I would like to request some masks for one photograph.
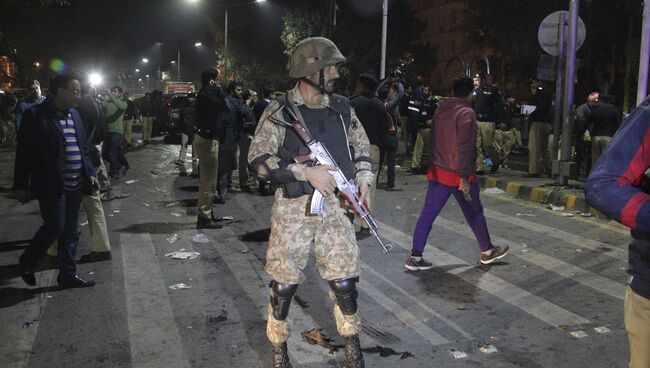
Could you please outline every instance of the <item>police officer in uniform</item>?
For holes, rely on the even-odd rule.
[[[489,170],[485,165],[484,160],[493,143],[496,124],[501,111],[502,99],[499,89],[495,86],[486,84],[484,73],[478,73],[473,77],[475,88],[472,94],[472,106],[475,110],[478,128],[477,143],[477,174],[482,174]]]
[[[272,226],[266,257],[265,270],[273,280],[270,285],[270,303],[268,311],[267,336],[273,346],[273,367],[290,367],[286,341],[289,337],[289,307],[298,285],[304,281],[303,269],[307,263],[312,242],[314,246],[315,258],[320,275],[327,281],[335,297],[334,314],[338,331],[345,339],[345,368],[365,367],[359,341],[361,326],[357,304],[356,284],[359,277],[359,253],[352,224],[346,216],[346,209],[335,193],[336,184],[328,171],[332,166],[312,166],[293,162],[293,156],[309,153],[308,149],[293,131],[273,122],[270,117],[289,121],[288,108],[301,119],[310,133],[326,146],[341,169],[349,179],[354,179],[359,187],[360,199],[365,202],[373,182],[369,140],[348,99],[331,93],[338,77],[337,64],[347,61],[332,41],[323,37],[307,38],[297,44],[289,59],[289,75],[299,81],[293,89],[270,104],[263,114],[250,147],[248,160],[259,176],[270,178],[278,187],[271,213]],[[309,215],[310,200],[315,189],[325,196],[324,213],[317,215]]]
[[[425,141],[428,141],[433,115],[437,107],[437,100],[432,96],[431,91],[429,86],[423,86],[421,90],[421,96],[413,103],[413,112],[417,114],[416,121],[416,137],[412,155],[411,166],[411,174],[417,174],[422,171],[421,164],[421,160],[423,149],[425,145]]]

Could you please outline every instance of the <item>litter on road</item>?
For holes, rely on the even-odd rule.
[[[209,238],[206,235],[202,234],[197,234],[193,236],[191,240],[194,243],[201,244],[205,244],[210,242]]]
[[[572,336],[578,339],[582,339],[583,338],[588,337],[588,334],[581,330],[577,331],[574,331],[570,333]]]
[[[554,211],[565,211],[566,207],[564,206],[556,206],[552,204],[549,204],[549,208]]]
[[[594,329],[597,333],[601,334],[605,334],[610,332],[612,331],[608,328],[604,326],[600,326],[602,327],[595,327]]]
[[[174,234],[168,238],[166,238],[167,241],[171,244],[172,244],[178,240],[179,238],[178,234],[174,233],[176,234]]]
[[[572,213],[565,212],[560,215],[563,217],[572,217],[576,216]]]
[[[201,253],[189,251],[185,251],[185,249],[179,249],[181,250],[165,254],[166,257],[171,257],[172,259],[189,260],[196,259],[200,254]]]
[[[191,286],[184,283],[177,283],[179,284],[170,285],[168,288],[171,290],[190,289],[191,287]]]
[[[138,182],[138,180],[129,180],[125,181],[125,184],[132,184]]]
[[[87,226],[88,225],[88,221],[86,221],[82,223],[81,222],[80,226]]]
[[[498,352],[497,348],[492,345],[487,344],[485,345],[480,346],[479,350],[483,353],[487,354],[491,354],[497,352]]]
[[[467,353],[461,351],[453,350],[452,349],[451,354],[454,359],[461,359],[466,358],[468,357]]]
[[[171,215],[175,217],[182,217],[183,215],[181,213],[175,212],[171,212]]]
[[[491,187],[493,188],[488,188],[484,190],[484,193],[489,194],[504,194],[505,192],[505,191],[501,189],[496,187]]]

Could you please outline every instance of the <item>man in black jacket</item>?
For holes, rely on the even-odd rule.
[[[551,94],[544,85],[537,81],[533,81],[531,88],[533,96],[533,103],[536,108],[528,117],[530,124],[529,153],[529,173],[524,175],[524,177],[540,177],[542,169],[548,175],[550,175],[551,161],[551,153],[548,147],[553,144],[549,141],[549,137],[552,133],[551,116],[552,98]]]
[[[220,142],[218,164],[217,189],[215,203],[220,204],[225,204],[226,197],[229,190],[232,190],[232,173],[237,167],[237,162],[236,158],[239,139],[242,129],[243,124],[242,111],[242,103],[241,94],[243,90],[239,82],[233,81],[228,86],[228,94],[226,98],[229,108],[228,112],[222,115],[223,136]]]
[[[354,109],[370,141],[370,152],[369,156],[372,162],[372,172],[376,177],[379,167],[380,149],[379,147],[384,134],[388,129],[387,122],[388,117],[386,109],[383,103],[379,98],[375,96],[375,90],[379,82],[372,75],[366,74],[360,74],[357,86],[357,95],[351,98],[350,104]],[[371,234],[366,221],[361,221],[361,228],[357,235],[358,239],[368,238]],[[376,190],[376,183],[370,187],[369,202],[370,206],[374,205]]]
[[[63,74],[54,76],[50,82],[50,97],[43,103],[27,111],[23,118],[19,132],[14,175],[14,189],[23,201],[28,200],[28,190],[39,200],[40,212],[44,222],[34,236],[25,252],[20,257],[20,275],[29,286],[37,285],[33,269],[53,241],[58,240],[59,266],[58,285],[63,288],[93,286],[95,282],[83,280],[76,275],[75,255],[79,235],[78,218],[82,194],[90,194],[90,191],[99,189],[95,171],[90,160],[86,134],[79,114],[74,108],[78,104],[81,93],[80,79],[72,75]]]
[[[217,84],[218,70],[209,68],[201,73],[202,87],[197,96],[196,103],[196,124],[197,130],[194,140],[193,147],[197,152],[200,173],[197,206],[198,210],[197,229],[216,229],[221,228],[220,224],[213,222],[214,218],[212,211],[212,206],[217,185],[217,173],[220,141],[224,137],[223,115],[229,111],[228,103],[221,87]]]
[[[598,106],[592,111],[587,120],[587,124],[591,139],[591,153],[592,155],[591,162],[593,166],[604,151],[621,124],[622,113],[613,105],[614,96],[609,95],[600,95],[598,99]]]

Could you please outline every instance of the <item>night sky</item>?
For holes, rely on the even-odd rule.
[[[59,8],[48,8],[45,17],[37,13],[25,21],[33,24],[35,31],[33,42],[39,45],[39,49],[34,51],[34,59],[46,63],[53,58],[61,58],[68,68],[86,72],[97,71],[109,75],[115,75],[120,69],[131,73],[138,67],[141,75],[149,74],[154,77],[158,68],[176,70],[169,62],[177,57],[177,46],[181,46],[181,63],[184,80],[196,79],[201,70],[211,65],[217,37],[223,37],[224,8],[217,5],[224,1],[200,0],[195,4],[185,0],[113,0],[109,1],[89,0],[71,0],[72,5]],[[245,55],[260,54],[284,64],[280,37],[282,30],[283,0],[268,0],[267,2],[229,9],[229,53],[238,52]],[[229,5],[252,2],[250,0],[225,2]],[[203,42],[202,48],[194,48],[194,42]],[[145,56],[151,61],[146,65],[140,61]],[[156,42],[163,42],[165,47],[155,46]]]

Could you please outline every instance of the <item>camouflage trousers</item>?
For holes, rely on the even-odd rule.
[[[301,284],[305,278],[302,271],[307,264],[312,245],[318,272],[326,280],[346,279],[359,276],[359,251],[357,246],[353,227],[337,197],[331,195],[326,198],[324,212],[320,215],[309,215],[310,195],[292,199],[283,198],[282,188],[275,192],[275,202],[272,209],[272,227],[266,257],[265,269],[271,278],[280,283],[291,284]],[[290,335],[290,318],[280,321],[273,317],[271,305],[269,308],[267,330],[267,336],[272,343],[278,344],[287,340]],[[361,324],[358,312],[348,316],[342,314],[339,307],[335,304],[334,313],[338,332],[343,336],[350,336],[360,332]]]

